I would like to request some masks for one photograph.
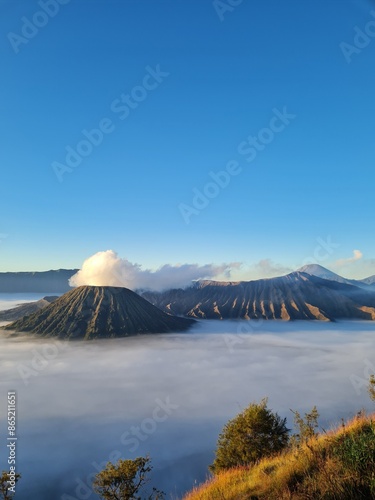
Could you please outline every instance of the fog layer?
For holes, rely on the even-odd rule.
[[[318,322],[237,322],[202,321],[188,333],[90,342],[64,342],[12,336],[0,330],[0,385],[1,435],[6,436],[5,412],[8,390],[16,390],[18,403],[18,469],[22,476],[17,492],[17,499],[95,499],[89,484],[93,476],[107,461],[150,454],[154,465],[153,484],[176,497],[206,477],[207,467],[212,460],[218,434],[225,422],[251,402],[269,396],[269,406],[292,423],[290,408],[305,412],[317,404],[324,428],[356,413],[363,405],[369,410],[373,406],[366,394],[366,378],[375,368],[370,361],[375,359],[374,322],[350,322],[330,324]],[[6,469],[5,442],[3,438],[0,468]]]

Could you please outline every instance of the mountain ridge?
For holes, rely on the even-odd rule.
[[[235,281],[223,282],[211,280],[201,280],[194,282],[190,287],[156,292],[144,290],[136,292],[150,303],[168,315],[182,316],[190,318],[205,319],[272,319],[293,320],[297,319],[333,321],[343,318],[375,320],[375,288],[368,284],[346,279],[319,265],[311,265],[300,268],[310,272],[296,271],[284,276],[248,281]],[[43,302],[27,304],[5,312],[10,320],[20,319],[25,314],[31,315],[35,311],[50,305]],[[105,287],[90,287],[94,289],[103,288],[121,290],[128,290],[124,288]],[[6,317],[2,317],[0,312],[0,320],[8,321]],[[325,277],[315,276],[314,272]],[[74,287],[71,291],[78,290]],[[29,319],[26,326],[30,323]]]
[[[285,320],[304,319],[315,319],[329,321],[333,321],[340,318],[375,320],[375,293],[371,293],[353,285],[324,279],[301,272],[295,272],[281,277],[244,282],[239,282],[224,287],[213,282],[206,282],[203,287],[193,287],[162,292],[144,292],[142,296],[161,309],[170,313],[196,318],[207,319],[281,319]]]
[[[46,296],[39,300],[19,305],[13,308],[2,311],[0,311],[0,321],[15,321],[27,315],[33,314],[35,312],[46,307],[59,297],[57,296]]]
[[[78,269],[60,269],[56,270],[25,272],[0,272],[0,293],[43,293],[47,294],[64,293],[74,288],[69,285],[69,279],[80,270]],[[375,275],[359,280],[345,278],[329,270],[318,264],[308,264],[298,269],[294,272],[303,272],[323,278],[363,287],[363,288],[372,287],[375,289]],[[200,288],[214,282],[219,286],[223,286],[234,285],[244,281],[219,281],[203,279],[192,282],[191,285]],[[245,281],[259,281],[258,279]],[[261,278],[264,279],[275,279],[273,278]]]
[[[0,272],[0,293],[43,293],[47,294],[64,293],[72,289],[69,284],[69,280],[79,269],[60,269],[56,270],[52,270],[39,272]]]

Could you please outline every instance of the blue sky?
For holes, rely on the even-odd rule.
[[[374,234],[372,230],[375,153],[374,129],[375,39],[375,2],[364,0],[288,0],[257,0],[230,7],[230,1],[182,0],[65,1],[54,16],[40,15],[41,5],[34,1],[4,0],[0,4],[0,47],[2,55],[1,102],[0,271],[41,270],[80,267],[86,257],[109,248],[131,261],[153,269],[167,263],[244,263],[234,276],[246,279],[302,266],[315,252],[320,263],[352,278],[375,274]],[[96,129],[105,119],[107,128],[102,141],[74,169],[66,163],[67,145],[74,149],[85,137],[81,131]],[[203,192],[211,181],[210,173],[224,171],[229,162],[236,162],[237,172],[226,187],[211,187],[215,193],[202,210],[195,207],[193,189]],[[238,149],[248,136],[268,138],[251,163]],[[276,109],[296,116],[272,137],[266,134]],[[330,237],[336,246],[332,252],[316,252],[319,242]],[[54,161],[69,168],[59,178],[52,167]],[[182,204],[193,209],[187,224],[181,210]],[[355,40],[356,26],[372,35]],[[363,256],[345,264],[336,262],[351,258],[355,249]],[[128,112],[117,103],[130,94]],[[350,55],[343,53],[343,41],[355,48]],[[35,34],[32,38],[19,38],[24,30]],[[45,26],[24,28],[25,21]]]

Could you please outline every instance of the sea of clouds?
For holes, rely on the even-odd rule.
[[[154,467],[152,483],[169,494],[166,498],[180,498],[184,492],[207,477],[207,467],[212,461],[218,435],[226,421],[234,416],[251,402],[269,396],[269,406],[292,423],[291,408],[304,412],[317,405],[325,428],[355,414],[362,406],[371,411],[373,405],[366,393],[366,379],[374,367],[371,360],[375,359],[375,324],[370,322],[261,322],[249,328],[249,322],[223,321],[200,321],[189,333],[179,334],[149,335],[125,339],[88,342],[67,342],[12,335],[0,330],[0,365],[1,469],[6,469],[6,423],[5,418],[7,391],[17,390],[18,418],[17,465],[22,477],[17,487],[17,499],[59,500],[96,499],[89,485],[94,475],[108,461],[150,454]]]

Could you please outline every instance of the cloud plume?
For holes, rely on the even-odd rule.
[[[359,250],[353,250],[353,256],[349,258],[344,259],[340,259],[338,260],[334,263],[334,267],[338,267],[336,268],[342,267],[349,264],[353,263],[361,259],[362,259],[363,255],[361,251]]]
[[[283,275],[289,273],[293,271],[293,269],[276,263],[269,259],[261,259],[254,267],[261,272],[264,277],[271,277]]]
[[[294,269],[275,262],[268,258],[266,258],[248,266],[241,266],[241,272],[236,274],[235,279],[244,280],[251,280],[268,278],[280,276],[287,274],[293,271]]]
[[[165,265],[156,270],[144,269],[138,264],[119,257],[117,253],[112,250],[108,250],[97,253],[85,260],[80,271],[77,272],[70,280],[70,285],[75,287],[84,285],[103,286],[116,286],[129,288],[133,290],[140,289],[147,289],[160,291],[171,288],[182,288],[191,285],[192,281],[200,279],[211,279],[221,277],[225,279],[230,279],[231,269],[240,267],[240,263],[232,263],[219,265],[209,264],[201,266],[197,264]]]

